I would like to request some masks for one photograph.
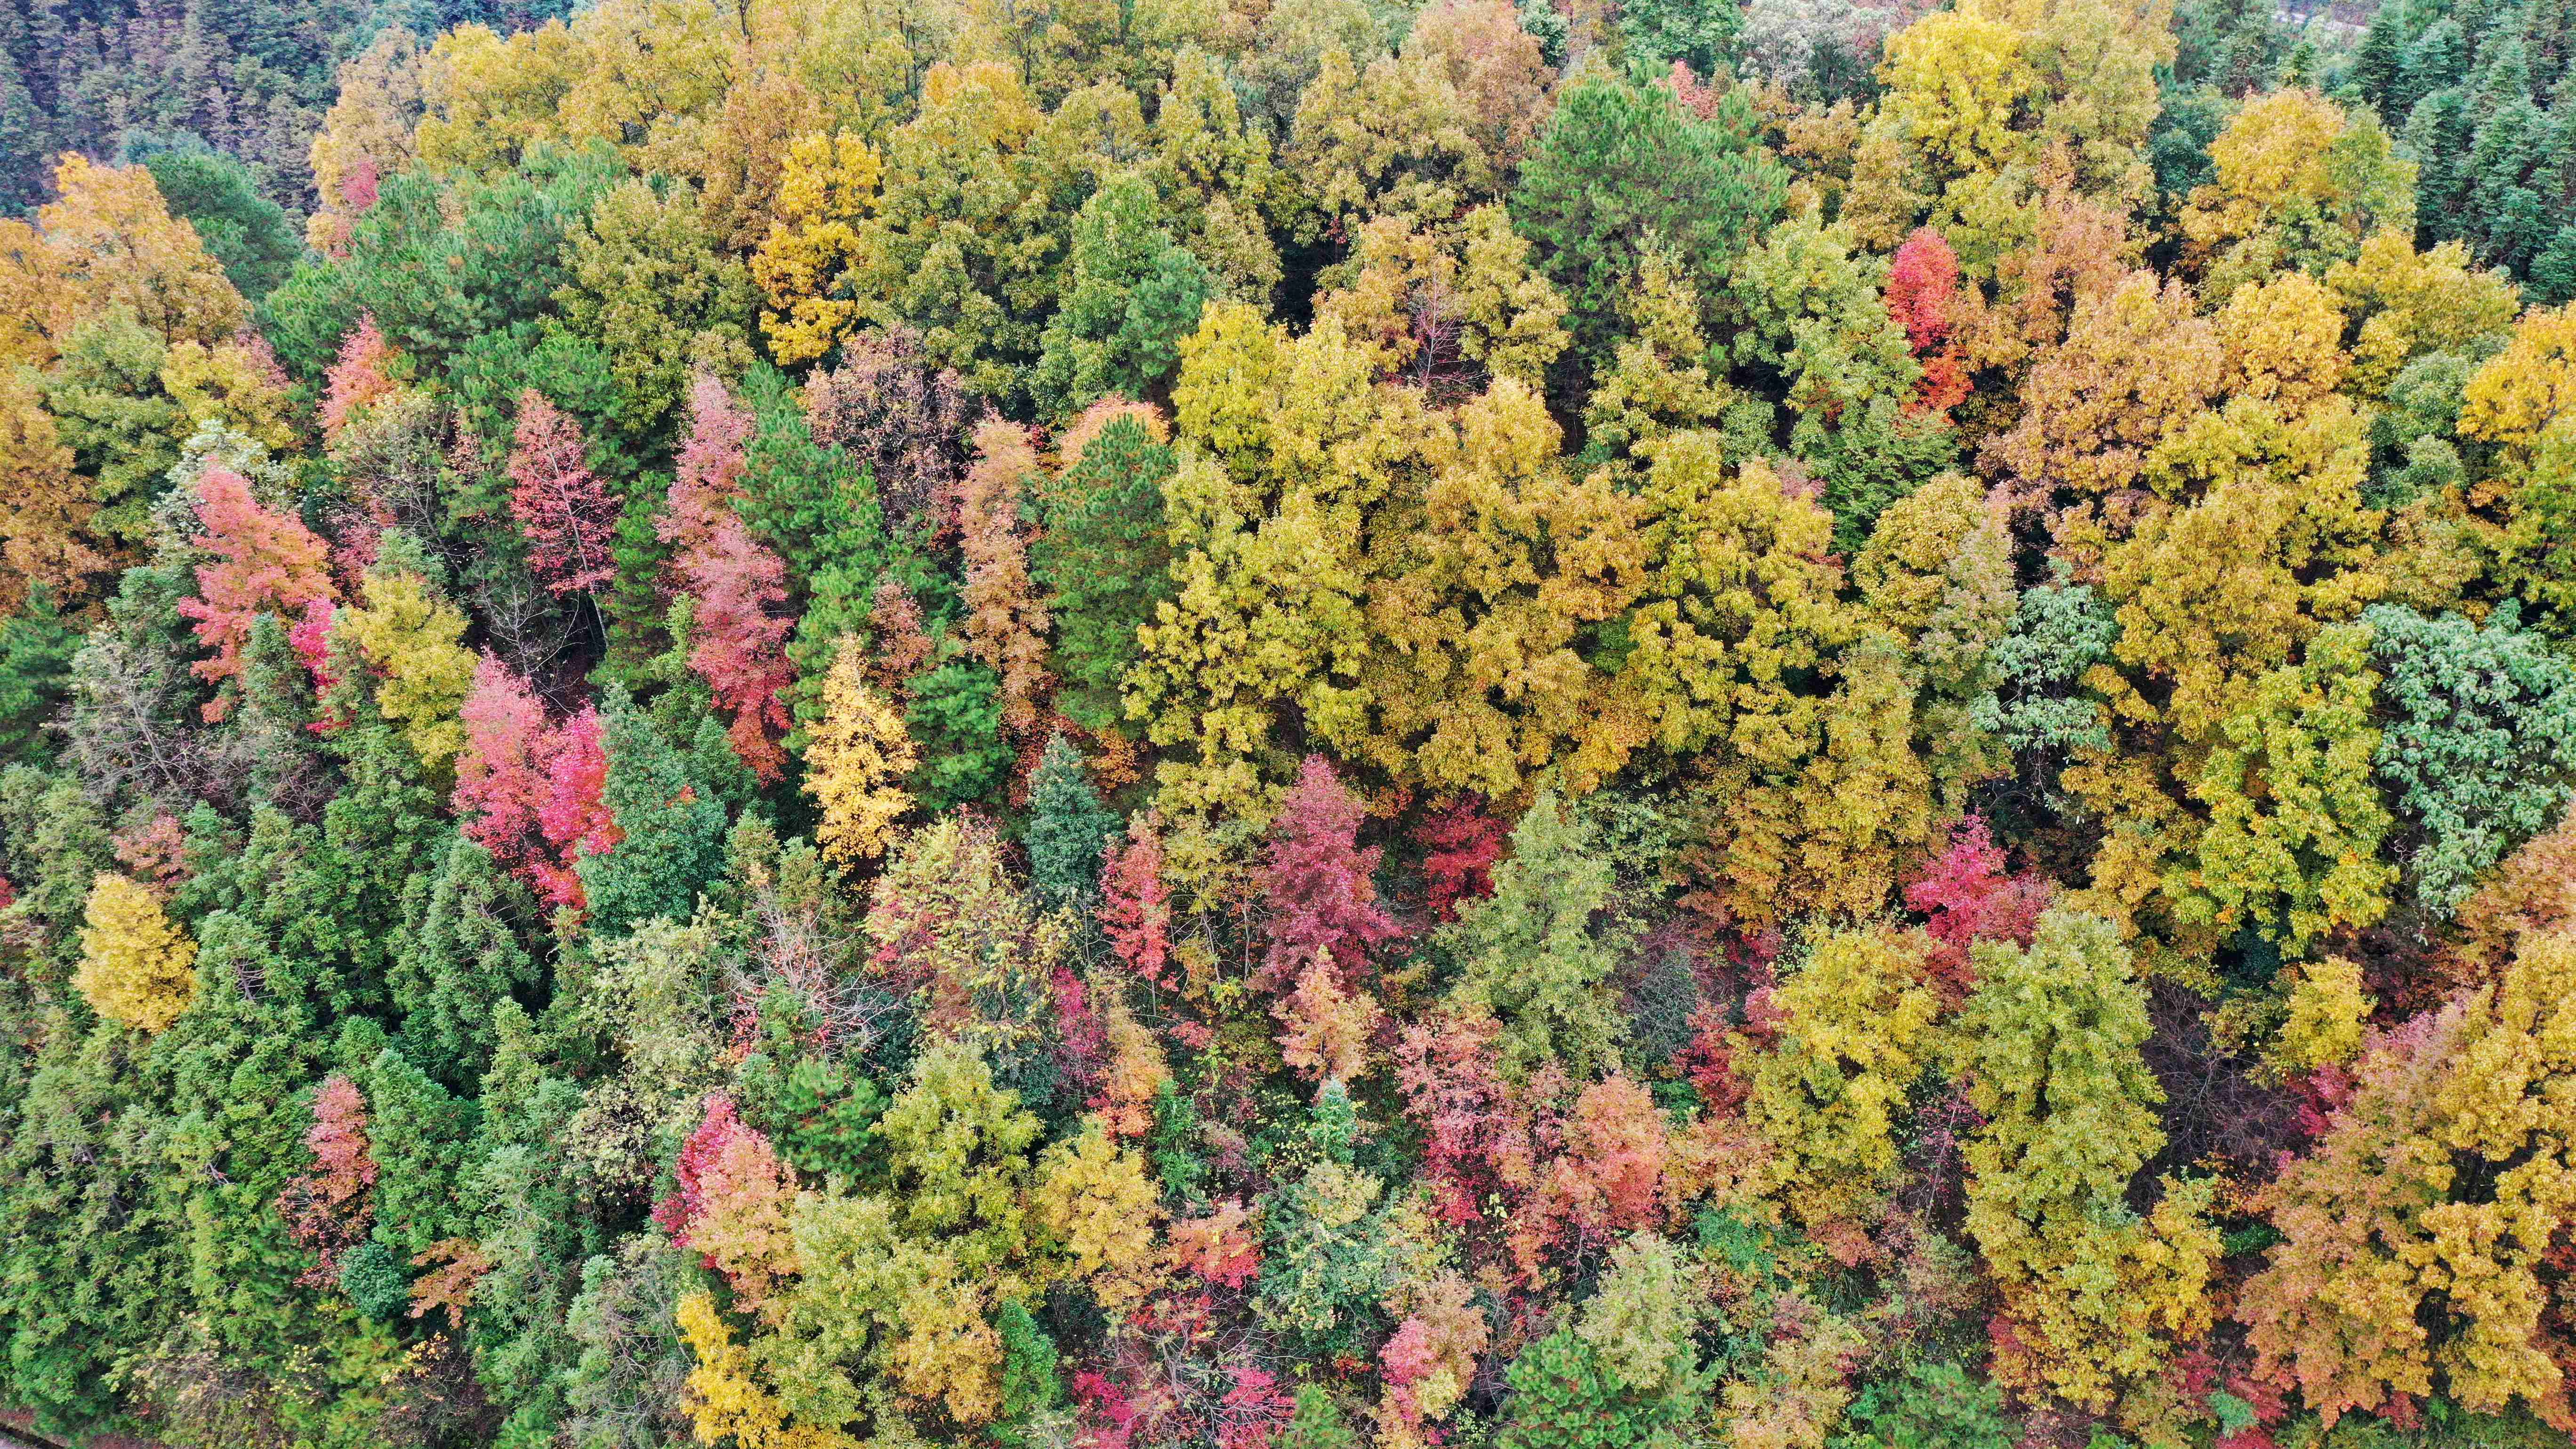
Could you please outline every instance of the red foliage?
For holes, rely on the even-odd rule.
[[[1260,979],[1266,989],[1282,990],[1322,948],[1345,973],[1363,966],[1371,948],[1399,935],[1397,923],[1378,907],[1371,877],[1380,859],[1379,848],[1358,846],[1357,838],[1364,814],[1362,801],[1343,785],[1323,756],[1309,756],[1271,826],[1271,841],[1258,880],[1270,906],[1262,927],[1266,950]]]
[[[1287,1424],[1295,1404],[1292,1396],[1280,1388],[1275,1376],[1250,1364],[1229,1365],[1233,1386],[1220,1402],[1215,1435],[1216,1449],[1268,1449],[1279,1430]]]
[[[1507,1185],[1527,1182],[1533,1158],[1530,1115],[1517,1093],[1500,1077],[1494,1065],[1501,1024],[1489,1014],[1433,1014],[1407,1028],[1396,1045],[1397,1082],[1405,1097],[1405,1113],[1424,1129],[1424,1174],[1435,1187],[1439,1215],[1456,1224],[1472,1223],[1480,1217],[1480,1203]]]
[[[371,313],[366,313],[343,341],[333,364],[326,372],[321,418],[326,439],[334,438],[360,408],[397,390],[390,371],[400,356],[379,331]]]
[[[341,183],[340,198],[342,205],[353,214],[361,214],[372,207],[378,198],[380,179],[377,165],[372,157],[362,155]]]
[[[776,553],[752,537],[732,507],[754,421],[712,374],[701,370],[692,382],[692,428],[679,456],[659,536],[675,548],[672,566],[681,590],[696,598],[691,666],[709,685],[718,709],[730,716],[728,735],[738,756],[765,783],[779,779],[786,758],[777,741],[793,723],[783,692],[795,682],[795,670],[783,651],[795,621],[773,613],[787,602],[785,565]]]
[[[195,621],[195,634],[214,654],[192,666],[200,678],[217,684],[239,673],[239,651],[259,613],[270,611],[302,617],[314,603],[335,599],[324,542],[294,516],[265,509],[252,497],[246,481],[226,467],[209,467],[199,481],[197,515],[205,531],[193,543],[214,560],[195,569],[200,597],[179,600],[178,612]],[[220,696],[204,705],[205,719],[217,722],[229,711],[229,701]]]
[[[1970,814],[1954,824],[1950,846],[1903,893],[1907,906],[1928,916],[1926,928],[1938,944],[1928,961],[1934,980],[1955,998],[1963,998],[1974,982],[1970,950],[1978,942],[2009,940],[2027,946],[2037,920],[2049,904],[2050,888],[2045,880],[2031,875],[2009,876],[2004,851],[1994,844],[1983,818]]]
[[[338,681],[329,666],[330,638],[337,606],[328,598],[309,601],[300,619],[288,632],[288,641],[307,670],[317,695],[329,691]]]
[[[1722,1117],[1735,1115],[1748,1096],[1748,1086],[1734,1068],[1733,1027],[1725,1012],[1714,1004],[1704,1004],[1692,1013],[1693,1040],[1676,1056],[1676,1065],[1694,1086],[1709,1113]]]
[[[795,625],[793,618],[777,612],[788,600],[785,565],[778,555],[754,539],[740,520],[728,511],[717,523],[706,546],[683,556],[678,564],[697,603],[690,666],[708,683],[717,708],[731,716],[727,734],[737,754],[765,784],[778,779],[787,760],[777,741],[793,724],[784,694],[795,682],[795,672],[784,646]]]
[[[721,1162],[736,1137],[758,1135],[741,1121],[730,1097],[720,1092],[708,1095],[702,1120],[685,1141],[676,1166],[677,1185],[673,1194],[655,1205],[650,1218],[680,1247],[692,1246],[687,1230],[705,1215],[723,1186]]]
[[[379,1172],[370,1155],[366,1102],[351,1079],[336,1072],[322,1083],[312,1103],[313,1123],[303,1140],[315,1159],[312,1168],[290,1180],[278,1201],[292,1239],[314,1256],[314,1265],[297,1280],[300,1286],[318,1286],[334,1280],[340,1254],[364,1238],[372,1213],[366,1198]]]
[[[1059,964],[1053,968],[1051,993],[1058,1018],[1056,1057],[1060,1073],[1074,1095],[1089,1097],[1095,1092],[1110,1051],[1100,1014],[1091,1007],[1083,980],[1067,965]]]
[[[1261,1258],[1260,1241],[1246,1206],[1239,1199],[1216,1203],[1207,1217],[1174,1221],[1167,1232],[1172,1265],[1209,1283],[1240,1291],[1258,1274]]]
[[[1128,1449],[1138,1412],[1123,1392],[1096,1371],[1080,1370],[1072,1375],[1071,1389],[1074,1396],[1084,1409],[1085,1428],[1077,1441],[1085,1449]]]
[[[1434,920],[1454,920],[1457,904],[1467,899],[1481,899],[1491,894],[1490,868],[1503,857],[1508,841],[1508,826],[1482,812],[1482,801],[1472,796],[1459,798],[1422,818],[1413,831],[1415,842],[1425,850],[1426,906]]]
[[[675,461],[675,476],[668,494],[668,510],[659,527],[660,537],[682,554],[705,547],[721,518],[730,516],[745,465],[747,445],[755,430],[755,420],[713,373],[700,369],[693,377],[690,398],[691,428]]]
[[[530,548],[528,565],[537,578],[558,595],[593,589],[614,579],[613,540],[619,507],[586,463],[586,441],[578,424],[533,388],[523,392],[507,471],[513,482],[510,507]]]
[[[1893,256],[1884,300],[1890,314],[1903,328],[1925,371],[1914,406],[1921,411],[1943,412],[1965,400],[1969,390],[1963,362],[1949,340],[1958,319],[1960,274],[1955,254],[1940,232],[1926,225],[1910,235]]]
[[[603,798],[607,766],[603,724],[591,704],[552,727],[527,684],[488,654],[482,661],[461,712],[468,740],[457,761],[453,804],[464,832],[525,881],[548,906],[581,910],[586,902],[575,865],[582,856],[605,853],[620,836]]]
[[[186,860],[184,832],[179,820],[165,809],[143,824],[117,835],[112,842],[113,853],[127,874],[166,900],[170,892],[192,875]]]
[[[1161,878],[1163,855],[1154,817],[1140,815],[1129,840],[1114,849],[1105,860],[1101,880],[1102,900],[1095,917],[1122,961],[1139,977],[1158,986],[1173,985],[1164,977],[1170,960],[1168,891]]]

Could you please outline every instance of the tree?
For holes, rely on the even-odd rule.
[[[694,603],[689,664],[711,689],[717,707],[731,717],[726,732],[736,754],[766,783],[778,779],[786,761],[776,739],[794,723],[785,696],[796,680],[784,647],[795,623],[774,610],[787,602],[785,567],[778,555],[754,539],[737,514],[724,508],[701,545],[681,547],[674,562]]]
[[[964,576],[960,596],[967,612],[962,626],[970,652],[1000,678],[1004,725],[1018,733],[1035,726],[1038,700],[1049,689],[1043,663],[1050,620],[1029,573],[1029,524],[1023,505],[1040,465],[1027,431],[994,418],[977,429],[974,461],[957,484],[952,505],[958,526]]]
[[[2210,1186],[2167,1179],[2152,1213],[2141,1219],[2125,1205],[2130,1179],[2165,1143],[2154,1109],[2164,1096],[2138,1050],[2149,1034],[2147,1003],[2115,926],[2102,918],[2061,910],[2043,916],[2027,949],[1998,942],[1975,949],[1978,982],[1961,1019],[1971,1102],[1985,1122],[1968,1144],[1967,1222],[2003,1298],[2014,1336],[1997,1365],[1998,1376],[2097,1407],[2160,1371],[2177,1344],[2192,1342],[2208,1325],[2207,1284],[2219,1252],[2218,1234],[2204,1220]]]
[[[1598,1350],[1571,1329],[1561,1329],[1524,1349],[1505,1374],[1510,1389],[1495,1442],[1504,1449],[1571,1449],[1575,1446],[1599,1446],[1603,1449],[1658,1449],[1679,1440],[1679,1423],[1689,1401],[1684,1395],[1639,1393],[1620,1381],[1602,1364]]]
[[[462,831],[528,884],[547,906],[580,910],[585,900],[577,865],[584,856],[599,855],[618,843],[618,828],[602,798],[607,768],[603,726],[596,706],[587,704],[566,719],[551,724],[525,681],[488,654],[477,665],[472,687],[458,710],[465,740],[457,759],[453,802]]]
[[[2452,911],[2490,866],[2559,817],[2576,777],[2576,673],[2509,615],[2492,615],[2482,629],[2453,613],[2434,619],[2385,603],[2363,611],[2372,658],[2380,673],[2384,723],[2373,767],[2393,806],[2421,837],[2406,861],[2417,898],[2437,913]]]
[[[693,913],[698,891],[719,874],[727,807],[649,716],[635,708],[621,689],[610,689],[604,711],[607,764],[602,800],[617,830],[615,845],[597,854],[584,853],[574,865],[588,902],[592,930],[604,936],[623,932],[656,917],[685,920]]]
[[[1749,1057],[1748,1117],[1775,1151],[1766,1181],[1808,1235],[1848,1262],[1866,1256],[1865,1232],[1901,1165],[1897,1131],[1907,1094],[1932,1055],[1931,1031],[1941,1004],[1926,980],[1930,942],[1921,935],[1879,928],[1832,932],[1811,948],[1804,963],[1774,991],[1770,1006],[1776,1025],[1771,1051]]]
[[[1893,255],[1884,294],[1889,314],[1904,331],[1923,374],[1913,403],[1919,409],[1939,413],[1964,403],[1970,391],[1965,362],[1951,337],[1958,319],[1960,276],[1956,255],[1938,230],[1924,226],[1911,233]]]
[[[912,809],[913,799],[897,783],[917,767],[919,756],[901,718],[866,681],[862,647],[854,637],[843,639],[824,687],[824,715],[807,731],[805,788],[824,815],[816,835],[828,858],[852,863],[880,856],[891,843],[893,822]]]
[[[1178,342],[1197,328],[1202,304],[1218,291],[1218,282],[1200,260],[1175,241],[1153,186],[1140,171],[1112,175],[1084,204],[1073,225],[1066,277],[1055,312],[1041,337],[1041,353],[1029,384],[1042,409],[1066,417],[1105,397],[1148,398],[1157,393],[1179,365]]]
[[[304,1287],[337,1282],[340,1256],[364,1239],[373,1214],[369,1196],[379,1172],[369,1150],[366,1101],[362,1092],[347,1074],[334,1072],[317,1087],[311,1100],[311,1123],[303,1142],[313,1158],[311,1168],[293,1180],[277,1202],[292,1236],[312,1257],[312,1267],[297,1281]]]
[[[287,278],[301,245],[282,206],[257,192],[253,175],[240,161],[211,149],[186,144],[138,145],[130,142],[123,148],[127,162],[141,162],[174,218],[185,220],[243,298],[254,304]]]
[[[1119,819],[1102,805],[1079,752],[1061,732],[1052,734],[1030,783],[1029,818],[1023,838],[1029,855],[1031,882],[1053,903],[1081,907],[1097,900],[1104,855],[1117,833]]]
[[[1172,913],[1162,873],[1163,857],[1159,827],[1155,817],[1146,812],[1130,823],[1126,839],[1107,851],[1098,887],[1100,900],[1094,916],[1122,961],[1143,980],[1163,986],[1172,948],[1169,935]]]
[[[1074,722],[1093,732],[1114,728],[1123,717],[1120,687],[1138,652],[1138,631],[1154,619],[1157,604],[1172,597],[1170,535],[1164,509],[1164,485],[1177,467],[1161,414],[1131,405],[1103,401],[1086,412],[1064,439],[1060,467],[1037,489],[1036,501],[1043,526],[1029,546],[1030,574],[1046,592],[1045,609],[1055,628],[1052,667],[1063,683],[1056,703]]]
[[[2389,1032],[2373,1033],[2349,1102],[2334,1114],[2317,1149],[2265,1191],[2264,1204],[2282,1238],[2239,1302],[2262,1373],[2297,1389],[2329,1425],[2349,1411],[2394,1412],[2440,1387],[2470,1412],[2497,1413],[2519,1398],[2555,1423],[2566,1420],[2564,1324],[2546,1312],[2542,1260],[2572,1185],[2567,1123],[2543,1107],[2576,1069],[2560,1042],[2576,978],[2576,938],[2526,934],[2498,981],[2466,991]]]
[[[471,689],[477,666],[476,657],[459,643],[468,624],[460,610],[437,594],[421,573],[380,567],[366,575],[364,604],[334,616],[334,630],[357,648],[381,675],[376,688],[376,706],[385,719],[399,727],[404,739],[431,775],[445,778],[465,740],[460,710]]]
[[[79,964],[73,983],[98,1014],[150,1034],[166,1030],[188,1007],[194,995],[197,944],[167,915],[159,898],[128,877],[102,872],[96,876],[85,911]]]
[[[1363,807],[1321,756],[1310,756],[1272,821],[1271,838],[1257,881],[1266,903],[1262,981],[1273,990],[1282,989],[1322,953],[1346,979],[1358,977],[1370,951],[1398,935],[1397,924],[1378,907],[1372,877],[1381,851],[1357,845]]]
[[[578,425],[533,388],[522,393],[508,470],[513,483],[511,509],[529,545],[529,569],[554,593],[567,594],[594,589],[615,578],[614,531],[619,506],[586,463],[587,443]]]
[[[1558,1063],[1579,1080],[1611,1066],[1628,1026],[1607,986],[1627,934],[1615,915],[1615,878],[1585,822],[1544,792],[1514,828],[1510,856],[1493,871],[1494,894],[1465,911],[1435,936],[1461,964],[1452,1000],[1488,1009],[1505,1024],[1498,1046],[1500,1066],[1517,1080],[1546,1063]]]
[[[1540,249],[1545,268],[1571,307],[1578,347],[1589,357],[1606,354],[1617,295],[1635,284],[1643,257],[1650,249],[1666,249],[1679,276],[1705,298],[1713,298],[1729,266],[1779,210],[1785,200],[1787,173],[1758,141],[1751,109],[1733,92],[1715,118],[1704,122],[1683,111],[1668,91],[1589,73],[1565,90],[1523,169],[1510,203],[1514,225]]]
[[[287,616],[300,616],[313,602],[336,600],[324,543],[296,517],[268,510],[253,497],[246,479],[232,469],[218,465],[207,468],[197,481],[196,515],[205,532],[194,543],[212,559],[195,569],[199,597],[179,600],[178,613],[194,622],[195,635],[213,654],[193,665],[198,678],[218,684],[239,674],[241,649],[256,614],[265,608]],[[203,707],[208,721],[221,720],[231,707],[229,697],[220,694]]]

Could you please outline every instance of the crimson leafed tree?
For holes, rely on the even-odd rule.
[[[788,599],[785,562],[750,533],[734,508],[753,420],[718,380],[701,372],[692,386],[692,427],[680,453],[660,536],[674,547],[672,567],[678,588],[695,600],[690,667],[707,682],[718,710],[729,717],[728,735],[738,756],[764,783],[778,780],[787,759],[778,742],[793,722],[784,694],[797,677],[784,647],[796,621],[780,612]]]
[[[1372,877],[1382,852],[1376,847],[1360,847],[1357,837],[1364,817],[1363,803],[1342,783],[1327,760],[1310,755],[1275,818],[1258,884],[1268,900],[1264,976],[1276,987],[1290,981],[1323,949],[1346,974],[1362,965],[1371,949],[1399,934],[1396,922],[1379,906]]]
[[[614,579],[613,541],[619,506],[586,462],[587,442],[578,424],[533,388],[523,393],[507,470],[512,481],[511,509],[529,546],[528,565],[537,578],[558,595],[594,589]]]

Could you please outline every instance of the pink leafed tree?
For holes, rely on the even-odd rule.
[[[293,515],[269,510],[258,503],[241,475],[219,466],[208,468],[199,481],[197,514],[204,531],[193,543],[212,559],[196,569],[199,597],[180,600],[177,611],[194,622],[194,633],[213,653],[193,666],[199,678],[218,684],[239,674],[239,652],[260,612],[276,612],[295,619],[306,616],[312,604],[335,600],[326,544]],[[203,706],[208,721],[223,719],[230,705],[221,695]]]
[[[582,856],[604,852],[618,840],[617,828],[602,798],[606,772],[604,732],[595,707],[587,705],[559,724],[549,724],[543,704],[512,670],[487,654],[480,664],[461,712],[467,739],[458,757],[453,804],[464,832],[528,885],[547,905],[579,911],[586,901],[575,866]]]
[[[390,371],[400,356],[383,335],[370,312],[362,315],[356,327],[343,340],[335,360],[326,373],[321,419],[326,439],[334,439],[359,409],[395,391],[398,386]]]
[[[1361,801],[1341,782],[1325,758],[1310,755],[1272,824],[1270,844],[1258,879],[1269,905],[1263,928],[1266,948],[1262,973],[1267,989],[1284,989],[1322,949],[1329,952],[1343,972],[1363,966],[1370,949],[1399,935],[1397,923],[1378,906],[1372,876],[1381,855],[1377,847],[1361,847],[1356,839],[1365,814]]]
[[[1172,985],[1165,977],[1170,960],[1168,889],[1162,880],[1163,854],[1155,819],[1149,814],[1138,816],[1129,839],[1112,850],[1104,864],[1101,882],[1102,900],[1095,917],[1119,957],[1137,976],[1157,985]]]
[[[797,676],[783,649],[794,622],[779,612],[787,601],[785,562],[752,536],[734,509],[755,420],[712,373],[702,370],[692,379],[690,431],[678,459],[659,536],[674,547],[672,570],[679,589],[696,599],[691,667],[708,683],[718,709],[729,716],[728,736],[737,754],[764,783],[778,779],[787,758],[777,742],[793,722],[784,695]]]
[[[690,426],[678,456],[660,536],[682,554],[704,546],[723,517],[730,516],[746,464],[747,447],[756,425],[752,416],[713,373],[702,368],[693,375],[690,396]]]
[[[780,611],[787,601],[785,565],[776,553],[754,539],[740,520],[728,512],[717,523],[704,546],[685,553],[678,563],[689,592],[697,601],[690,665],[708,684],[718,709],[729,716],[728,736],[736,752],[764,783],[777,780],[787,759],[778,742],[793,722],[785,697],[797,675],[784,650],[795,621]]]
[[[523,393],[508,465],[512,511],[529,546],[529,569],[558,596],[593,589],[614,579],[612,547],[619,506],[586,463],[587,442],[578,424],[533,388]]]

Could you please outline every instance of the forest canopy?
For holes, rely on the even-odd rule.
[[[2555,0],[2396,0],[2316,11],[2198,0],[603,0],[562,5],[29,1],[0,19],[0,1422],[60,1441],[331,1449],[2543,1449],[2576,1435],[2576,13]]]

